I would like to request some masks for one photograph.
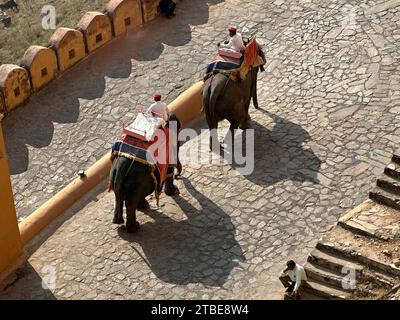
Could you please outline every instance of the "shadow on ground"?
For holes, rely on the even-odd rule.
[[[304,144],[311,139],[310,134],[299,125],[289,121],[277,115],[259,108],[257,112],[261,112],[272,119],[274,123],[272,130],[266,128],[255,120],[251,120],[251,129],[254,129],[254,151],[249,153],[244,146],[246,146],[246,132],[241,132],[240,136],[236,133],[235,149],[238,154],[243,156],[247,161],[254,161],[254,166],[252,171],[242,170],[244,165],[231,160],[230,165],[247,179],[258,185],[267,186],[273,185],[282,180],[289,180],[303,182],[308,181],[315,184],[320,184],[317,176],[322,162],[314,153],[311,149],[306,148]],[[187,126],[195,130],[197,135],[208,129],[204,116],[198,119]],[[232,159],[232,148],[228,142],[219,155],[225,159]],[[202,137],[208,146],[209,133]],[[181,153],[181,160],[184,168],[185,166],[183,150]],[[225,138],[225,142],[230,139],[230,134],[228,130]],[[179,144],[182,146],[188,141]]]
[[[228,214],[221,209],[212,201],[197,190],[187,179],[183,178],[182,181],[190,195],[199,202],[201,209],[197,209],[181,196],[176,196],[175,200],[187,217],[185,221],[177,221],[157,211],[148,210],[146,214],[153,218],[154,222],[145,223],[137,234],[127,234],[123,227],[118,228],[121,237],[129,242],[138,243],[142,248],[149,266],[155,275],[163,281],[170,283],[181,285],[192,283],[200,283],[206,286],[215,287],[223,287],[232,269],[245,259],[241,248],[235,237],[235,229]]]
[[[253,120],[251,124],[254,130],[254,170],[249,174],[245,174],[244,177],[256,184],[266,186],[273,185],[282,180],[289,180],[301,182],[309,181],[315,184],[319,184],[317,177],[322,162],[314,153],[311,149],[306,149],[304,143],[311,139],[309,133],[300,126],[283,118],[262,109],[258,109],[263,113],[273,119],[274,125],[272,131]],[[246,137],[242,133],[242,143],[234,150],[239,150],[240,147],[245,144]],[[240,172],[242,166],[232,163],[233,168]],[[226,149],[225,152],[231,153],[231,149]],[[253,158],[251,155],[249,159]]]
[[[42,284],[43,280],[44,280],[28,262],[26,262],[23,266],[15,271],[10,278],[6,280],[5,286],[0,293],[0,300],[20,300],[24,299],[33,300],[56,300],[56,298],[49,289],[44,289]],[[48,270],[44,270],[45,274]]]
[[[132,60],[141,61],[152,61],[158,58],[164,50],[164,45],[178,47],[187,44],[191,39],[191,25],[205,24],[209,17],[209,5],[220,3],[225,0],[197,0],[181,2],[177,9],[177,17],[173,19],[160,18],[141,28],[117,39],[74,67],[63,75],[61,79],[55,81],[33,96],[29,103],[11,112],[3,121],[3,126],[6,148],[8,154],[10,171],[12,175],[23,173],[28,169],[29,161],[29,153],[27,145],[37,148],[42,148],[50,145],[52,141],[54,132],[54,123],[68,124],[77,122],[80,114],[80,99],[92,100],[103,96],[105,89],[105,78],[128,78],[134,71],[136,77],[140,77],[140,70],[132,70]],[[154,72],[157,72],[157,64],[155,64]]]

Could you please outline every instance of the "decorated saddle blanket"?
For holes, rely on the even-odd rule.
[[[220,53],[219,55],[215,57],[212,61],[207,67],[206,74],[210,74],[212,72],[216,70],[229,70],[240,69],[240,74],[242,79],[244,79],[248,71],[251,67],[255,67],[267,63],[258,55],[258,45],[255,38],[252,38],[250,42],[247,44],[242,64],[241,59],[231,56],[227,56]]]
[[[120,156],[139,162],[145,165],[148,165],[156,186],[156,194],[157,200],[166,179],[173,174],[173,166],[176,158],[174,152],[176,149],[171,146],[176,144],[170,141],[170,134],[169,129],[162,127],[156,134],[154,140],[150,141],[141,140],[141,139],[124,134],[112,145],[112,157],[114,158]]]
[[[214,71],[215,70],[230,70],[239,68],[240,64],[240,59],[226,56],[218,55],[211,61],[211,63],[207,65],[206,74],[208,74]]]

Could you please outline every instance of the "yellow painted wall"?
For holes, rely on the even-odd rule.
[[[173,112],[177,117],[182,126],[191,121],[200,116],[203,111],[202,92],[204,85],[203,81],[198,81],[193,85],[181,94],[173,101],[168,105],[168,111]]]
[[[102,46],[111,40],[112,36],[112,32],[110,19],[105,15],[101,13],[97,12],[87,12],[81,20],[78,26],[84,34],[87,47],[89,53],[90,53]],[[97,40],[102,39],[99,41]]]
[[[111,17],[114,29],[115,37],[127,31],[128,30],[143,24],[142,17],[141,4],[140,0],[111,0],[108,4],[106,10],[109,16]]]
[[[13,265],[22,252],[22,246],[18,227],[10,178],[9,173],[8,162],[5,149],[2,131],[2,126],[0,121],[0,201],[0,274]]]
[[[13,109],[22,103],[30,96],[31,92],[29,77],[28,71],[16,65],[6,65],[0,65],[0,87],[4,94],[5,105],[6,105],[8,111]]]
[[[85,57],[85,46],[84,37],[82,33],[76,30],[67,28],[58,28],[51,38],[50,40],[50,44],[56,52],[58,61],[59,69],[61,73]]]
[[[56,55],[54,51],[48,48],[39,46],[31,46],[26,52],[24,56],[21,61],[23,65],[27,67],[29,71],[31,78],[32,87],[34,91],[38,90],[44,86],[52,80],[56,75],[58,71],[57,59]]]

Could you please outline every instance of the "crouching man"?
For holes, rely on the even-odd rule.
[[[303,267],[292,260],[287,262],[287,266],[282,272],[279,277],[279,279],[285,288],[286,288],[285,297],[293,298],[297,299],[300,298],[300,294],[303,289],[308,286],[306,273]]]

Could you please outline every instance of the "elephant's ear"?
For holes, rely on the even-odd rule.
[[[253,65],[254,68],[265,65],[266,63],[266,62],[262,57],[258,55],[258,56]]]

